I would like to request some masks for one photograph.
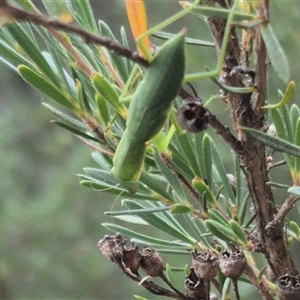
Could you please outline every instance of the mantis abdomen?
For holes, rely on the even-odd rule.
[[[139,85],[134,95],[130,104],[128,117],[126,125],[126,129],[117,148],[113,161],[112,175],[131,192],[135,193],[142,168],[146,149],[146,143],[152,139],[162,128],[166,120],[174,99],[179,91],[184,75],[185,66],[184,47],[184,34],[179,34],[165,43],[146,70],[143,80]]]

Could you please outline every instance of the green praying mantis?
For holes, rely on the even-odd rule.
[[[242,19],[255,21],[255,16],[250,14],[244,14],[237,10],[238,5],[238,1],[234,1],[230,10],[209,8],[206,12],[207,15],[216,15],[227,19],[227,24],[225,29],[223,41],[218,60],[215,70],[200,73],[185,75],[184,33],[179,34],[167,41],[153,58],[149,50],[142,42],[144,38],[160,30],[187,14],[204,8],[198,5],[199,1],[192,3],[184,3],[186,8],[167,20],[141,35],[136,41],[139,48],[143,51],[144,55],[150,63],[144,74],[143,79],[139,84],[130,103],[129,112],[125,131],[119,143],[113,159],[113,167],[111,172],[115,179],[132,193],[137,191],[138,183],[143,167],[147,145],[162,129],[166,121],[171,110],[172,104],[181,86],[185,82],[190,82],[219,76],[224,60],[228,41],[230,37],[231,25],[235,18],[242,21]],[[230,92],[246,93],[253,92],[253,87],[247,88],[223,87]]]
[[[142,169],[147,143],[151,139],[161,130],[167,118],[173,100],[176,96],[178,92],[184,77],[185,64],[184,49],[184,35],[180,34],[166,43],[155,57],[146,71],[143,80],[139,85],[130,104],[126,130],[125,131],[117,148],[113,161],[114,166],[112,170],[112,175],[133,193],[137,190],[137,183]]]

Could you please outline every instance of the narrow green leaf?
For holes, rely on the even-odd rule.
[[[96,103],[97,107],[97,116],[106,127],[108,125],[111,119],[111,117],[108,109],[107,104],[103,96],[98,93],[96,93],[95,98]]]
[[[216,199],[209,187],[201,178],[197,177],[196,177],[192,180],[192,184],[195,189],[204,197],[206,197],[207,200],[210,205],[215,208],[218,207],[218,204]]]
[[[183,203],[184,201],[185,199],[186,201],[186,196],[184,192],[181,184],[179,181],[166,165],[163,163],[157,151],[154,155],[155,161],[158,167],[163,175],[166,179],[167,181],[176,193]]]
[[[179,231],[177,227],[176,229],[172,223],[172,226],[164,220],[158,215],[153,213],[146,213],[148,214],[140,213],[136,213],[136,215],[143,219],[145,221],[152,226],[163,232],[184,242],[188,243],[193,246],[196,242],[196,240],[191,237],[185,232]],[[143,206],[138,203],[135,201],[126,200],[124,203],[129,210],[135,209],[133,210],[143,209]]]
[[[227,227],[226,227],[219,223],[213,220],[205,220],[205,224],[208,230],[214,236],[226,242],[232,242],[235,237],[234,233]]]
[[[204,247],[209,248],[211,248],[211,245],[208,239],[206,238],[212,234],[205,232],[207,231],[204,221],[199,218],[194,218],[192,214],[190,213],[183,215],[188,224],[195,234],[196,238],[203,243]],[[199,241],[198,244],[200,244]]]
[[[276,128],[276,132],[279,138],[281,138],[287,140],[288,138],[286,133],[285,126],[283,120],[283,118],[279,112],[278,108],[273,110],[271,110],[271,113],[272,119]]]
[[[124,26],[122,26],[120,30],[121,40],[122,38],[122,43],[126,48],[130,48],[129,45],[127,35]],[[126,68],[126,73],[129,75],[134,67],[134,63],[130,60],[124,58],[124,64]],[[127,77],[128,79],[130,78],[128,77]]]
[[[284,123],[284,119],[282,115],[283,114],[280,114],[278,109],[272,109],[271,112],[272,119],[276,128],[276,132],[279,138],[286,140],[288,140],[288,135],[286,131],[286,126]],[[284,157],[290,169],[293,167],[293,159],[290,155],[284,154]]]
[[[89,168],[88,167],[83,169],[85,173],[89,176],[98,180],[106,183],[109,185],[114,186],[118,184],[118,183],[110,173],[109,171],[101,170],[103,169]]]
[[[214,47],[215,47],[215,43],[213,42],[206,41],[192,38],[185,37],[185,43],[187,44],[199,46]],[[168,40],[174,37],[176,35],[166,32],[158,31],[151,35],[154,37],[165,40]]]
[[[136,300],[149,300],[149,299],[136,295],[132,295],[134,296]]]
[[[110,171],[110,166],[112,162],[111,163],[111,158],[108,158],[108,156],[103,154],[97,151],[93,151],[95,152],[92,152],[92,157],[96,163],[100,166],[101,169],[106,171]]]
[[[230,291],[231,284],[231,280],[228,276],[225,280],[225,282],[223,284],[222,291],[221,300],[225,300],[228,299],[228,295]]]
[[[296,86],[294,81],[291,81],[288,85],[284,94],[281,100],[276,104],[270,104],[260,107],[266,109],[270,109],[279,108],[289,103],[289,102],[292,98],[295,92],[295,86]]]
[[[70,39],[70,44],[72,44],[72,47],[77,49],[77,53],[78,51],[83,58],[84,56],[84,60],[90,64],[91,68],[92,69],[97,70],[101,70],[105,76],[109,76],[108,70],[107,69],[104,65],[99,56],[99,49],[95,46],[96,45],[83,43],[81,38],[77,36],[71,35],[67,38]]]
[[[110,211],[104,212],[104,215],[111,216],[118,216],[133,215],[150,214],[165,211],[169,211],[170,207],[169,207],[163,206],[165,207],[151,208],[146,208],[134,209],[118,211]],[[128,201],[132,201],[130,200],[122,199],[123,203],[125,203]],[[148,225],[148,222],[147,223]]]
[[[278,40],[271,27],[269,23],[265,24],[261,24],[261,30],[262,36],[264,40],[272,66],[277,73],[280,79],[282,79],[284,83],[288,84],[290,80],[290,69],[288,61],[285,53]]]
[[[142,172],[141,174],[140,181],[141,182],[147,186],[150,189],[159,195],[168,200],[172,202],[175,202],[174,198],[160,185],[156,179],[151,176],[151,174],[147,174],[146,172]]]
[[[38,73],[30,68],[24,65],[20,65],[19,67],[18,65],[18,71],[21,76],[25,81],[38,90],[51,98],[60,104],[64,106],[73,111],[75,111],[75,106],[71,103],[69,99],[64,96],[63,93],[51,84],[43,77]]]
[[[163,248],[156,248],[156,249],[159,253],[163,253],[169,255],[169,254],[174,255],[186,255],[184,256],[190,255],[191,248],[185,250],[183,249],[179,249]]]
[[[169,211],[163,210],[161,213],[154,215],[155,218],[160,220],[164,223],[168,224],[168,226],[172,228],[176,228],[176,230],[187,236],[189,236],[187,232],[185,230],[181,225],[174,217]],[[138,208],[138,204],[134,201],[130,200],[123,200],[123,204],[130,209],[134,209]],[[151,206],[157,207],[161,208],[162,206],[164,208],[163,204],[160,202],[156,203],[151,203]],[[145,207],[140,204],[140,209],[143,209],[141,208]]]
[[[100,143],[100,140],[92,136],[74,128],[75,127],[70,126],[67,124],[63,123],[59,121],[50,121],[58,126],[65,129],[71,132],[76,135],[83,137],[85,139],[98,143]]]
[[[32,64],[28,61],[21,55],[10,45],[4,41],[0,39],[0,49],[1,59],[2,61],[4,57],[5,58],[10,62],[15,65],[21,65],[19,64],[25,65],[29,67]]]
[[[229,224],[232,230],[235,234],[243,243],[247,244],[248,242],[248,240],[242,228],[241,227],[235,220],[231,219],[229,222]]]
[[[231,11],[230,9],[224,9],[211,7],[203,6],[198,6],[193,9],[192,13],[196,15],[204,16],[209,17],[220,19],[225,19],[227,20],[229,15]],[[236,21],[240,21],[247,20],[251,21],[252,20],[256,20],[256,19],[255,15],[237,12],[235,12],[234,15],[233,20]],[[179,3],[185,8],[190,7],[188,6],[192,5],[191,3],[186,1],[182,2]]]
[[[183,150],[183,153],[190,168],[194,173],[196,175],[200,177],[201,177],[200,168],[198,164],[198,162],[196,158],[196,155],[199,155],[199,152],[195,153],[194,150],[193,144],[191,140],[191,135],[187,133],[186,134],[178,135],[175,136],[175,137]],[[199,151],[199,149],[196,150]]]
[[[93,11],[88,0],[73,0],[72,2],[76,14],[76,18],[82,27],[95,34],[98,33],[96,24],[95,19],[93,15]]]
[[[143,225],[148,226],[148,223],[143,220],[140,218],[136,216],[132,216],[124,215],[126,216],[120,215],[115,216],[113,217],[124,222],[130,223],[136,225]]]
[[[236,237],[232,230],[226,226],[224,226],[220,223],[217,222],[213,220],[205,220],[205,224],[208,230],[216,237],[228,243],[231,242],[232,242],[236,243],[240,245],[241,244],[239,240]]]
[[[13,2],[15,2],[23,8],[27,10],[28,11],[36,13],[37,12],[35,7],[31,0],[16,0]]]
[[[64,61],[67,65],[68,63],[68,59],[64,57],[66,55],[62,54],[60,50],[57,50],[57,48],[60,48],[60,45],[55,41],[57,45],[53,47],[53,42],[54,41],[50,42],[45,41],[47,44],[49,50],[49,54],[48,52],[43,52],[43,55],[47,61],[49,65],[54,71],[57,75],[60,80],[60,86],[66,87],[65,88],[65,92],[71,96],[69,97],[76,97],[75,87],[75,83],[73,78],[70,75],[67,70],[69,68],[61,61]]]
[[[176,205],[172,205],[170,211],[173,214],[182,214],[191,213],[194,211],[189,207],[184,205],[178,204],[174,204]]]
[[[289,226],[290,228],[296,235],[298,238],[300,235],[300,229],[297,223],[293,221],[290,221]],[[299,196],[300,194],[300,187],[299,189]]]
[[[212,156],[211,149],[210,138],[208,134],[205,134],[203,138],[202,149],[202,154],[201,154],[203,162],[205,173],[205,178],[207,181],[210,188],[212,187]]]
[[[60,80],[59,79],[53,71],[46,60],[42,54],[41,50],[37,47],[37,45],[29,36],[23,28],[19,24],[15,23],[14,24],[7,27],[7,28],[9,32],[15,40],[30,58],[44,74],[44,76],[46,76],[57,86],[61,85],[60,84]]]
[[[126,119],[127,115],[127,111],[125,107],[119,101],[119,97],[114,88],[113,88],[111,83],[109,83],[107,79],[99,73],[93,73],[91,79],[92,77],[92,81],[95,88],[104,98],[120,115]]]
[[[214,209],[210,209],[209,212],[210,218],[215,221],[228,227],[229,229],[229,221],[221,212],[216,209],[212,208]]]
[[[65,4],[61,1],[57,2],[58,1],[54,1],[42,0],[43,4],[47,11],[48,15],[55,17],[65,22],[72,21],[71,15],[68,10]]]
[[[172,160],[169,161],[170,165],[181,174],[188,180],[191,181],[194,176],[193,172],[192,171],[188,166],[188,164],[185,158],[183,157],[181,152],[180,149],[176,149],[178,148],[173,146],[175,145],[170,144],[169,147],[170,152],[171,150],[172,156]]]
[[[80,120],[74,118],[69,116],[66,114],[62,112],[50,105],[46,103],[42,103],[42,105],[48,109],[57,116],[63,120],[69,123],[73,126],[77,128],[78,129],[84,130],[88,130],[88,126]]]
[[[76,80],[76,85],[77,99],[79,106],[81,110],[82,111],[86,111],[86,107],[84,102],[84,98],[82,86],[81,82],[77,79]]]
[[[239,206],[237,212],[238,210],[238,219],[241,224],[243,224],[245,219],[247,207],[248,207],[249,199],[249,194],[248,190],[245,194],[245,195],[241,200],[241,202]]]
[[[280,109],[282,117],[285,125],[287,136],[287,141],[294,143],[294,139],[293,132],[295,130],[293,130],[291,121],[289,111],[288,106],[284,106]]]
[[[226,198],[232,202],[232,206],[235,202],[235,196],[231,185],[230,184],[225,168],[221,159],[218,150],[212,140],[211,142],[211,148],[214,164],[214,165],[219,176],[221,180],[224,190],[222,190],[222,194],[224,192]]]
[[[118,225],[109,223],[102,223],[102,226],[112,231],[121,233],[121,234],[132,238],[137,242],[144,244],[149,244],[155,246],[160,246],[173,248],[177,248],[190,247],[189,242],[188,244],[176,242],[168,242],[168,241],[155,238],[145,235],[140,234],[134,231]]]
[[[112,186],[112,185],[96,179],[85,175],[79,174],[78,176],[83,179],[79,183],[87,187],[92,188],[95,190],[104,191],[111,194],[126,197],[133,199],[143,200],[156,201],[161,201],[161,199],[155,198],[155,196],[148,194],[143,191],[139,191],[135,194],[134,195],[130,193],[122,187],[120,185]]]
[[[298,121],[298,119],[300,116],[300,110],[298,106],[294,104],[293,104],[290,109],[290,113],[289,113],[292,126],[293,130],[293,136],[295,136],[296,125]]]
[[[235,180],[235,186],[236,202],[237,210],[239,213],[240,209],[242,196],[242,191],[247,189],[243,189],[242,182],[242,177],[241,170],[240,166],[239,161],[236,155],[234,155],[233,160],[234,158]]]
[[[299,117],[296,124],[294,140],[294,144],[297,146],[300,146],[300,119]],[[294,162],[293,172],[297,174],[293,174],[298,178],[300,177],[300,158],[296,158],[295,157]]]
[[[111,59],[111,61],[114,66],[117,70],[121,77],[124,83],[125,82],[127,81],[130,73],[128,67],[126,63],[126,59],[125,59],[119,55],[118,55],[111,51],[107,52],[108,55]],[[104,22],[103,21],[99,21],[99,31],[101,35],[109,38],[117,42],[118,42],[112,32],[108,25]]]
[[[270,147],[275,150],[279,151],[298,157],[300,157],[300,147],[294,145],[284,140],[269,135],[261,131],[249,128],[242,128],[242,131],[252,136],[264,144]]]
[[[166,275],[168,279],[173,285],[173,286],[179,290],[183,289],[182,288],[182,282],[183,278],[181,278],[181,276],[178,276],[178,269],[177,272],[173,270],[167,262],[165,269],[166,273]],[[183,275],[183,270],[180,270],[182,274]],[[183,277],[185,276],[182,276]]]

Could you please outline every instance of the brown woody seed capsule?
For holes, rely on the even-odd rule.
[[[121,260],[123,255],[124,245],[126,244],[127,240],[123,238],[120,234],[117,233],[117,234],[113,236],[109,236],[107,235],[97,243],[97,245],[99,249],[106,258],[113,262],[119,263]]]
[[[154,277],[161,276],[163,272],[163,266],[164,264],[162,259],[159,254],[153,247],[149,246],[146,247],[145,246],[141,255],[141,261],[140,266],[143,268],[147,275]]]
[[[286,274],[278,278],[277,285],[277,291],[276,295],[279,299],[284,300],[293,300],[300,299],[300,281],[298,276],[290,276]]]
[[[217,274],[219,266],[219,260],[217,254],[208,250],[205,252],[199,253],[198,254],[196,249],[192,251],[191,250],[192,258],[192,266],[197,277],[197,278],[202,279],[206,281],[208,281],[214,278]]]
[[[202,279],[198,279],[195,273],[193,268],[190,268],[190,272],[188,276],[186,277],[185,282],[185,289],[188,296],[194,299],[202,299],[206,297],[206,288],[205,281]]]
[[[231,252],[231,253],[227,251],[223,251],[220,257],[220,268],[223,274],[227,277],[234,279],[242,275],[245,269],[247,262],[245,257],[243,253],[240,249],[237,249]]]
[[[138,245],[136,243],[132,243],[131,246],[132,247],[127,248],[125,245],[124,250],[122,261],[126,268],[130,269],[130,270],[133,274],[137,275],[137,272],[140,266],[141,256]]]
[[[181,126],[189,132],[195,133],[203,131],[207,129],[208,119],[207,111],[206,110],[203,106],[201,101],[199,100],[200,101],[191,100],[187,99],[178,110],[177,115],[178,121]]]

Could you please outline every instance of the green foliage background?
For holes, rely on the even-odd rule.
[[[40,105],[42,98],[17,76],[0,64],[0,223],[1,238],[0,249],[0,299],[132,299],[134,294],[149,296],[143,289],[123,276],[116,266],[107,261],[99,252],[96,243],[105,234],[109,233],[101,227],[101,222],[109,220],[103,216],[103,212],[119,205],[119,200],[79,185],[75,173],[81,173],[84,166],[94,166],[89,149],[73,136],[50,123],[52,116],[50,112]],[[288,56],[292,71],[292,77],[299,85],[300,73],[300,43],[299,35],[300,21],[299,16],[300,2],[280,1],[271,1],[271,23]],[[119,27],[123,25],[128,28],[123,3],[119,1],[93,1],[93,5],[97,19],[102,19],[110,25],[118,37]],[[148,1],[149,16],[152,25],[180,9],[176,1]],[[197,19],[191,16],[183,19],[170,30],[175,32],[184,26],[191,28],[188,32],[191,36],[204,39],[210,38],[205,26],[199,27]],[[197,53],[191,53],[190,65],[195,58],[202,60],[200,66],[206,64],[214,68],[214,50],[197,48]],[[270,102],[278,102],[277,89],[286,89],[271,71]],[[205,99],[219,90],[206,81],[198,85],[200,96]],[[221,120],[230,126],[229,121],[223,106],[218,104],[218,108],[210,107],[213,112],[221,116]],[[288,174],[279,169],[280,174],[273,172],[274,180],[284,183],[289,181]],[[294,99],[299,105],[299,88]],[[278,199],[287,195],[277,192]],[[250,293],[248,299],[253,299]]]

